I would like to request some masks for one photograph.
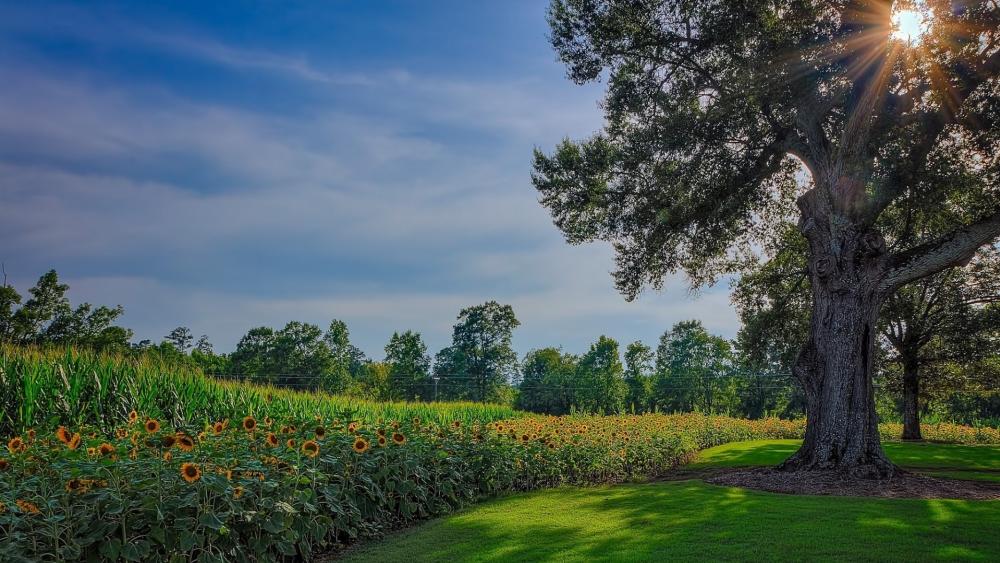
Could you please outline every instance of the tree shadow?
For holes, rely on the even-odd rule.
[[[1000,503],[939,500],[791,496],[709,485],[695,480],[598,488],[564,489],[515,496],[487,503],[435,524],[418,528],[403,541],[391,541],[361,561],[528,561],[551,560],[578,561],[847,560],[922,561],[944,559],[993,559],[1000,549]]]

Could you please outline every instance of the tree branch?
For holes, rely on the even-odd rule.
[[[885,293],[889,293],[908,283],[936,273],[953,266],[963,265],[970,260],[978,249],[1000,237],[1000,211],[971,225],[957,229],[935,240],[890,257],[888,270],[879,289]]]

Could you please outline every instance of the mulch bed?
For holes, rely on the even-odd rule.
[[[836,472],[810,471],[805,472],[779,471],[772,468],[753,468],[749,469],[730,469],[705,476],[705,481],[714,484],[790,494],[902,498],[984,500],[1000,500],[1000,483],[993,482],[937,478],[904,471],[890,479],[880,480],[853,479]]]

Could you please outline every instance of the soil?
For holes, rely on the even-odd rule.
[[[900,470],[892,478],[883,480],[851,479],[838,472],[808,471],[779,471],[772,468],[743,468],[716,471],[709,475],[701,476],[707,483],[787,494],[901,498],[984,500],[1000,500],[1000,483],[995,482],[938,478]],[[688,478],[699,478],[689,474]]]

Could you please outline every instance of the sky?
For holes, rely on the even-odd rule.
[[[726,283],[693,293],[681,276],[629,303],[613,288],[613,253],[605,242],[572,247],[563,240],[530,183],[532,149],[551,150],[563,137],[581,139],[600,129],[602,84],[574,85],[548,43],[544,1],[356,1],[306,2],[0,2],[0,256],[10,282],[23,294],[43,272],[54,268],[70,286],[71,301],[124,306],[121,324],[135,330],[135,339],[161,340],[176,325],[210,337],[217,351],[229,352],[251,326],[280,327],[292,319],[327,326],[333,317],[346,321],[355,344],[376,360],[393,331],[420,331],[432,353],[448,344],[459,309],[490,300],[511,304],[521,324],[513,338],[518,353],[549,345],[580,354],[603,333],[624,344],[638,339],[654,346],[659,335],[679,320],[698,318],[713,332],[732,338],[739,328]]]

